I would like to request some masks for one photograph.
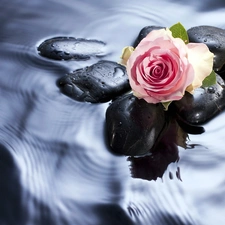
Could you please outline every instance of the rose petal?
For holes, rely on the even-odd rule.
[[[121,58],[122,59],[121,62],[122,65],[126,65],[127,63],[127,61],[133,52],[134,50],[135,49],[131,46],[126,46],[128,47],[123,48]]]
[[[188,49],[188,59],[190,63],[191,63],[193,67],[195,72],[195,76],[193,81],[192,83],[187,89],[188,92],[193,93],[194,90],[202,85],[202,81],[212,72],[214,54],[210,52],[208,48],[205,44],[201,43],[190,43],[187,45]]]
[[[195,77],[195,73],[194,68],[190,62],[188,57],[189,49],[181,39],[172,37],[172,33],[167,28],[150,32],[140,43],[132,53],[127,61],[127,71],[131,87],[133,90],[135,96],[142,98],[151,103],[166,102],[181,99],[187,87],[191,85]]]

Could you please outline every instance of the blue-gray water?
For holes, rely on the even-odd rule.
[[[225,224],[225,146],[225,112],[221,114],[205,125],[206,132],[200,135],[189,135],[191,149],[179,148],[180,162],[170,164],[163,177],[155,181],[133,178],[130,171],[130,163],[125,156],[114,156],[106,145],[104,135],[105,113],[109,103],[93,104],[76,102],[61,93],[56,85],[56,80],[72,70],[98,62],[98,58],[86,61],[55,61],[39,56],[36,49],[41,42],[49,38],[59,36],[70,36],[101,40],[107,43],[108,54],[104,59],[118,61],[123,47],[132,44],[140,30],[146,25],[170,26],[180,21],[187,29],[197,25],[210,25],[225,28],[225,2],[217,0],[198,1],[134,0],[115,1],[99,0],[69,0],[65,1],[55,0],[13,0],[9,1],[1,0],[0,25],[0,145],[0,225],[130,225],[134,224],[153,225],[220,225]],[[182,181],[175,176],[179,166]]]

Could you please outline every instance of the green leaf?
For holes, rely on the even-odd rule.
[[[188,35],[186,30],[181,23],[176,23],[178,24],[175,24],[169,28],[172,33],[172,34],[174,38],[178,38],[182,39],[185,43],[186,44],[190,43],[189,42],[189,40]]]
[[[202,87],[208,87],[212,85],[216,84],[216,74],[213,69],[212,72],[209,74],[211,75],[209,75],[204,79],[202,83]]]
[[[163,105],[165,111],[167,111],[169,106],[170,105],[172,101],[167,101],[169,102],[162,102],[162,106]]]

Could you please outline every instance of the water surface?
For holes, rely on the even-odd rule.
[[[202,225],[223,224],[225,220],[224,210],[225,206],[225,163],[224,139],[225,135],[225,116],[223,112],[217,117],[205,125],[206,132],[200,135],[189,135],[188,149],[179,148],[180,160],[176,163],[171,163],[161,179],[154,181],[132,177],[130,163],[126,157],[112,154],[105,141],[104,133],[105,113],[109,103],[93,104],[77,102],[62,94],[56,85],[57,79],[74,70],[97,62],[100,58],[93,58],[87,61],[56,61],[39,56],[36,47],[46,39],[59,36],[71,36],[79,38],[97,39],[107,43],[108,55],[103,59],[118,61],[123,47],[132,44],[140,30],[146,25],[169,26],[180,21],[187,29],[197,25],[212,25],[225,29],[225,5],[223,1],[166,1],[162,0],[144,1],[127,0],[123,1],[85,0],[81,1],[75,0],[62,1],[56,0],[9,1],[1,0],[0,27],[1,66],[0,75],[0,100],[1,104],[0,119],[0,225],[62,225],[125,225],[140,224],[149,225],[153,224],[162,225]],[[175,176],[179,166],[182,181]]]

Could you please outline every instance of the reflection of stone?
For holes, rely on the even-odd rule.
[[[150,104],[142,99],[140,100],[131,94],[120,97],[114,101],[108,108],[106,112],[106,119],[107,133],[109,141],[110,146],[113,152],[125,155],[129,155],[131,156],[138,155],[142,155],[148,153],[155,144],[164,128],[166,123],[165,120],[165,112],[161,104]]]
[[[216,71],[221,69],[222,67],[225,63],[225,30],[223,29],[211,26],[197,26],[191,28],[186,32],[188,32],[189,40],[190,42],[199,43],[203,43],[207,45],[211,52],[215,54],[214,61],[214,68]]]
[[[105,49],[105,43],[101,41],[95,40],[89,40],[81,38],[65,37],[56,37],[47,40],[40,44],[39,48],[38,46],[38,51],[39,51],[41,55],[52,59],[63,60],[73,59],[74,60],[86,60],[90,58],[92,56],[102,56],[106,54]]]
[[[169,124],[162,137],[158,143],[153,147],[151,155],[147,155],[143,157],[129,157],[128,160],[131,161],[131,168],[130,166],[132,177],[144,179],[149,180],[155,180],[162,177],[165,171],[170,163],[175,162],[179,160],[178,149],[178,145],[185,147],[187,134],[182,131],[175,120],[171,119]],[[176,173],[177,179],[181,179],[180,177],[179,168],[177,169]],[[169,175],[172,177],[172,174]]]
[[[195,91],[193,95],[186,93],[182,99],[178,101],[174,101],[173,103],[175,107],[175,109],[179,119],[183,120],[182,121],[192,125],[202,124],[210,120],[211,119],[225,108],[225,89],[224,91],[225,84],[222,78],[218,75],[217,76],[217,82],[216,84],[206,88],[197,88]]]
[[[94,208],[93,210],[96,216],[97,214],[99,219],[97,223],[93,223],[93,224],[104,225],[133,225],[135,224],[129,216],[126,211],[120,205],[111,203],[112,204],[97,204],[92,207]]]
[[[0,173],[1,171],[0,180],[1,178],[0,185],[0,224],[13,224],[22,225],[27,224],[27,211],[24,201],[23,197],[24,191],[21,182],[20,171],[17,167],[17,163],[13,158],[13,156],[7,148],[0,143]]]
[[[58,80],[58,84],[62,91],[64,93],[74,99],[80,101],[85,101],[95,103],[108,101],[130,90],[130,87],[125,67],[115,62],[107,61],[102,60],[95,64],[91,66],[76,70],[72,73],[65,76]]]

